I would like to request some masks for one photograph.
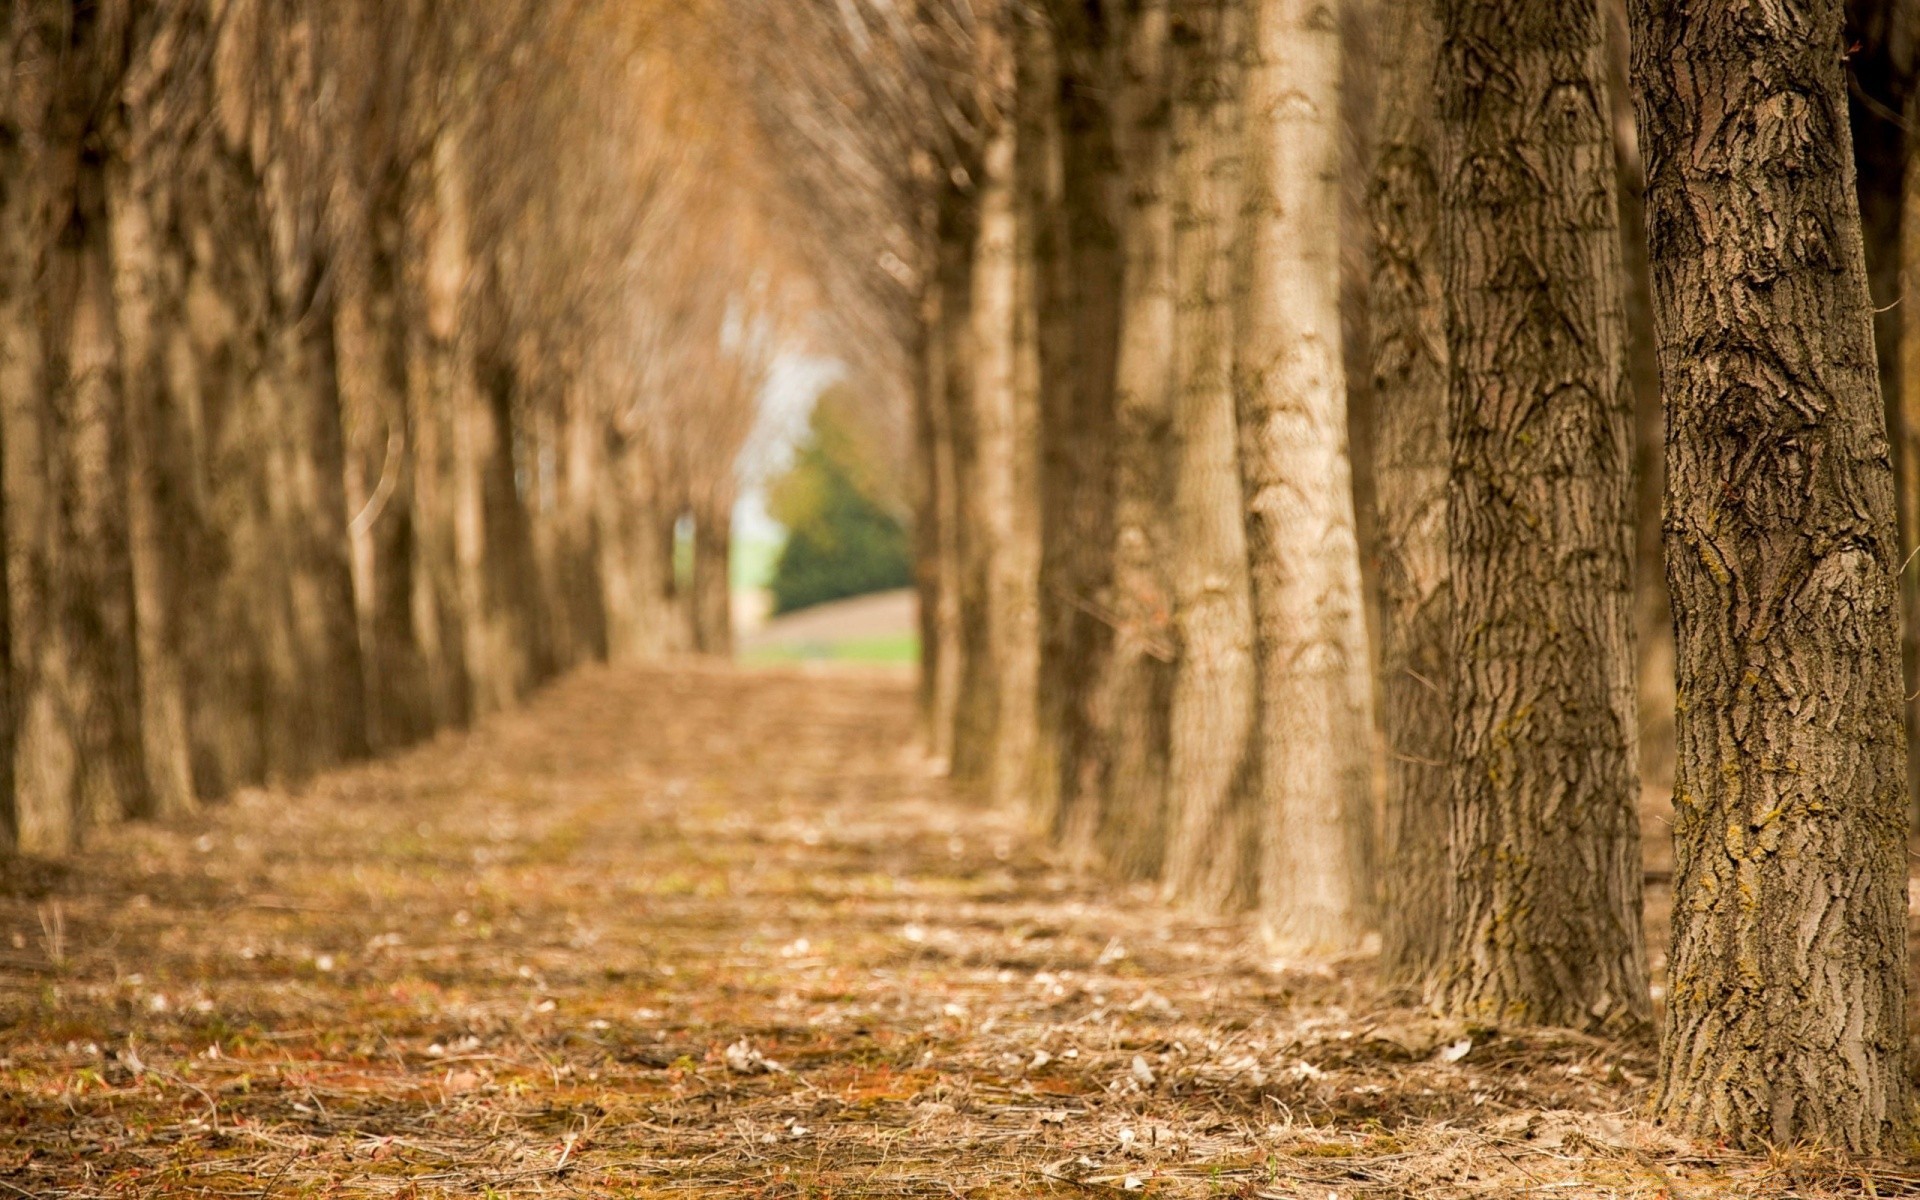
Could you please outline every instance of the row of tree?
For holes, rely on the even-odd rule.
[[[1905,1128],[1906,781],[1899,623],[1902,555],[1849,130],[1872,91],[1850,108],[1848,53],[1881,66],[1912,49],[1895,5],[1861,5],[1875,44],[1854,44],[1839,0],[1717,5],[1635,0],[1629,88],[1607,4],[1513,0],[1382,0],[1369,23],[1378,55],[1356,64],[1350,7],[1310,0],[847,0],[794,17],[787,5],[742,6],[777,32],[782,61],[762,64],[760,102],[840,307],[887,345],[870,365],[915,397],[926,734],[954,775],[1030,812],[1070,855],[1204,909],[1253,908],[1270,949],[1286,957],[1351,953],[1382,932],[1385,972],[1466,1019],[1635,1031],[1653,1015],[1641,915],[1636,614],[1661,607],[1634,583],[1640,534],[1633,310],[1665,390],[1665,553],[1677,642],[1675,930],[1668,975],[1660,1112],[1685,1129],[1750,1146],[1805,1137],[1868,1152],[1892,1147]],[[1633,111],[1645,157],[1645,232],[1632,180]],[[1375,711],[1386,732],[1384,800],[1373,785]],[[1346,157],[1357,118],[1368,150],[1356,171]],[[1365,448],[1357,506],[1349,440]],[[1365,321],[1352,319],[1354,279],[1366,283]]]
[[[0,829],[24,852],[64,852],[92,828],[133,816],[178,813],[247,783],[299,777],[499,710],[571,663],[729,645],[726,553],[736,457],[777,342],[778,275],[765,264],[766,220],[735,164],[724,91],[674,67],[671,49],[700,28],[689,7],[592,0],[445,3],[440,0],[17,0],[0,7],[0,440],[5,619],[0,665]],[[674,542],[692,523],[692,576],[675,579]]]

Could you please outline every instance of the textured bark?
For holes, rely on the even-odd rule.
[[[1640,908],[1633,641],[1632,395],[1626,369],[1612,136],[1609,130],[1603,29],[1597,5],[1553,9],[1515,0],[1491,4],[1446,0],[1441,15],[1442,222],[1449,332],[1451,477],[1448,497],[1453,727],[1451,840],[1455,879],[1449,958],[1438,999],[1455,1014],[1488,1021],[1632,1030],[1650,1016]]]
[[[1049,67],[1022,78],[1023,107],[1043,109],[1049,118],[1042,126],[1054,151],[1041,157],[1033,199],[1039,318],[1041,471],[1040,710],[1034,810],[1054,838],[1085,847],[1088,816],[1098,805],[1105,748],[1095,728],[1095,691],[1115,636],[1103,604],[1112,572],[1115,377],[1120,316],[1120,169],[1114,143],[1111,75],[1118,14],[1109,6],[1059,1],[1048,6],[1052,32]]]
[[[1172,591],[1167,566],[1173,552],[1170,523],[1174,330],[1173,222],[1167,184],[1172,139],[1167,0],[1146,0],[1129,18],[1116,80],[1116,116],[1126,207],[1122,228],[1122,275],[1115,388],[1111,578],[1103,606],[1114,628],[1095,693],[1091,718],[1103,746],[1098,795],[1070,794],[1060,822],[1060,839],[1071,855],[1083,861],[1094,857],[1103,839],[1109,847],[1126,847],[1124,838],[1098,838],[1101,828],[1164,838],[1167,806],[1168,713],[1175,658]]]
[[[1378,22],[1380,84],[1369,209],[1373,220],[1372,353],[1379,578],[1384,610],[1380,653],[1381,707],[1388,754],[1382,854],[1382,971],[1392,982],[1418,986],[1431,979],[1443,960],[1452,882],[1448,859],[1449,765],[1452,741],[1447,505],[1450,452],[1447,410],[1447,355],[1439,221],[1439,152],[1433,95],[1438,37],[1429,0],[1387,0]]]
[[[1164,888],[1170,899],[1201,909],[1220,910],[1247,899],[1252,835],[1245,799],[1254,705],[1251,604],[1232,390],[1232,252],[1240,199],[1239,66],[1244,34],[1241,6],[1228,0],[1176,0],[1172,7],[1173,83],[1172,203],[1176,282],[1174,430],[1170,573],[1179,656],[1170,700],[1168,782],[1171,809],[1165,841]],[[1159,866],[1160,831],[1126,826],[1108,833],[1108,854],[1127,874],[1151,875]]]
[[[1678,638],[1675,920],[1658,1111],[1678,1128],[1750,1148],[1805,1139],[1866,1154],[1901,1147],[1909,1122],[1904,1029],[1907,885],[1893,481],[1878,386],[1846,110],[1840,0],[1701,10],[1665,0],[1637,0],[1632,8],[1640,125],[1648,166],[1648,211],[1663,375],[1669,399],[1668,564]]]
[[[1270,952],[1293,958],[1357,951],[1372,927],[1371,669],[1359,569],[1347,431],[1340,302],[1340,32],[1330,9],[1316,0],[1258,0],[1253,4],[1244,83],[1246,199],[1239,232],[1234,387],[1254,621],[1260,767],[1253,786],[1261,861],[1258,905],[1262,935]]]
[[[132,576],[124,485],[126,445],[117,331],[100,93],[119,77],[117,32],[91,9],[65,17],[34,5],[20,15],[28,60],[16,64],[16,78],[44,72],[44,91],[29,86],[14,102],[26,110],[31,182],[9,180],[9,218],[27,222],[21,238],[31,317],[24,391],[8,395],[5,417],[7,537],[21,568],[10,576],[19,721],[14,740],[19,845],[32,853],[74,849],[85,830],[152,811],[141,740],[138,677],[125,667],[136,660]]]

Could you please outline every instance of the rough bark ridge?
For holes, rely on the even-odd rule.
[[[1332,9],[1320,0],[1259,0],[1252,7],[1244,88],[1245,192],[1237,254],[1234,387],[1254,621],[1260,770],[1255,777],[1261,930],[1270,951],[1291,958],[1357,951],[1371,927],[1371,665],[1365,627],[1349,460],[1340,307],[1340,32]]]
[[[1370,282],[1379,580],[1384,606],[1380,655],[1382,713],[1388,752],[1382,874],[1382,967],[1389,980],[1417,986],[1430,979],[1443,959],[1451,879],[1448,857],[1448,765],[1451,754],[1447,497],[1450,457],[1447,417],[1447,356],[1439,223],[1439,184],[1433,91],[1438,41],[1431,0],[1387,0],[1380,13],[1377,131],[1369,200],[1374,235]]]
[[[1635,0],[1632,15],[1662,367],[1669,403],[1668,567],[1678,639],[1675,921],[1658,1111],[1681,1129],[1748,1147],[1806,1139],[1867,1153],[1893,1149],[1909,1125],[1904,1026],[1907,885],[1893,482],[1878,383],[1847,122],[1840,0],[1729,7]]]
[[[1215,911],[1246,899],[1249,868],[1243,852],[1251,840],[1245,801],[1254,705],[1251,603],[1231,379],[1233,250],[1242,182],[1239,94],[1245,15],[1236,0],[1176,0],[1172,8],[1173,88],[1172,204],[1176,295],[1171,577],[1179,652],[1170,704],[1168,784],[1172,810],[1165,842],[1164,887],[1170,899]],[[1155,829],[1121,828],[1109,842],[1111,859],[1151,875],[1161,837]]]
[[[1606,66],[1601,15],[1592,0],[1570,6],[1443,0],[1441,26],[1442,221],[1449,333],[1451,654],[1453,663],[1452,851],[1455,879],[1449,959],[1437,998],[1455,1014],[1491,1021],[1624,1029],[1644,1023],[1649,1013],[1640,906],[1633,645],[1632,396],[1626,371],[1613,153],[1604,83]]]
[[[1097,797],[1079,796],[1063,814],[1061,837],[1069,852],[1083,859],[1096,856],[1101,826],[1164,837],[1167,802],[1168,710],[1175,655],[1170,564],[1171,459],[1174,330],[1173,229],[1167,173],[1170,157],[1169,16],[1167,0],[1146,0],[1128,17],[1116,82],[1116,112],[1126,203],[1122,232],[1121,326],[1116,368],[1110,584],[1103,605],[1113,624],[1111,647],[1092,697],[1092,717],[1104,749]]]

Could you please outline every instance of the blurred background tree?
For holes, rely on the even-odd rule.
[[[858,419],[857,397],[843,386],[824,391],[813,410],[805,439],[797,449],[792,466],[772,484],[768,510],[789,532],[776,563],[771,585],[776,613],[784,613],[837,599],[906,587],[912,582],[911,546],[906,522],[890,501],[883,480],[884,449],[875,445],[871,426]]]

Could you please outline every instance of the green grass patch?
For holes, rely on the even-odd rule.
[[[755,648],[744,655],[745,661],[763,663],[826,662],[911,665],[919,660],[919,645],[917,636],[911,633],[797,641],[792,643]]]

